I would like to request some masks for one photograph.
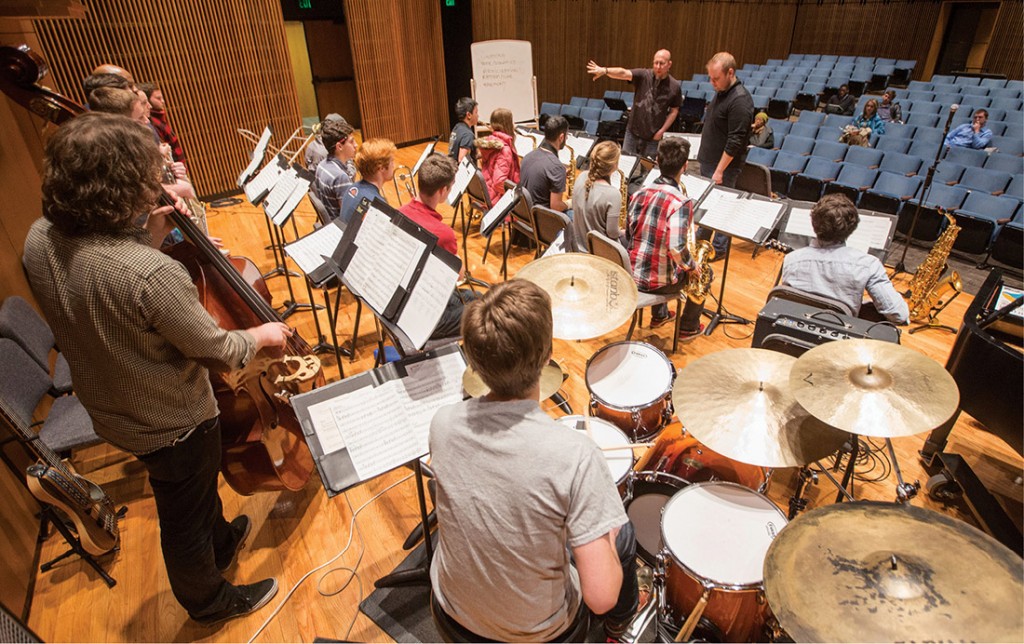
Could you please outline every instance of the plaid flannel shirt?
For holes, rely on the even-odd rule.
[[[640,291],[651,291],[681,281],[684,272],[691,270],[695,267],[686,245],[687,230],[692,221],[693,201],[684,195],[677,183],[670,178],[660,177],[650,186],[635,193],[629,203],[626,232],[628,250],[633,270],[633,276]]]
[[[170,124],[168,115],[166,111],[151,110],[150,120],[161,142],[168,144],[171,147],[172,161],[186,163],[186,157],[179,139],[172,129]]]

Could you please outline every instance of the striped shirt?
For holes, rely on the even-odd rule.
[[[342,200],[347,187],[353,184],[352,176],[344,163],[335,157],[330,157],[316,165],[315,180],[313,186],[314,192],[320,199],[328,211],[332,220],[340,216]]]
[[[684,195],[676,183],[671,178],[661,177],[650,186],[639,191],[631,197],[627,214],[626,243],[633,269],[633,276],[640,291],[649,291],[680,282],[683,278],[683,272],[694,269],[694,264],[686,247],[686,237],[693,213],[693,201]],[[673,254],[677,255],[682,263],[678,263]]]
[[[33,224],[26,240],[23,260],[33,292],[69,364],[76,394],[88,411],[98,435],[118,447],[134,454],[145,454],[158,450],[219,413],[206,365],[235,370],[248,362],[255,352],[255,339],[248,332],[222,330],[202,305],[188,272],[183,265],[148,244],[148,234],[140,230],[139,234],[67,236],[43,218]]]

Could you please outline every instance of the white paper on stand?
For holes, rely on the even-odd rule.
[[[250,162],[238,177],[237,184],[239,187],[243,186],[256,170],[262,162],[271,137],[271,131],[268,125],[266,126],[252,154]]]
[[[489,230],[498,224],[494,221],[511,206],[517,195],[515,190],[506,190],[505,192],[488,212],[481,218],[480,231]]]
[[[454,207],[461,198],[476,170],[476,168],[472,163],[467,156],[459,166],[449,195],[447,201],[450,206]]]
[[[425,244],[393,225],[389,217],[372,205],[368,208],[353,242],[357,249],[346,269],[347,278],[362,297],[374,310],[383,313],[398,289],[406,286],[425,249]]]
[[[458,280],[458,271],[453,270],[434,254],[430,254],[404,307],[397,321],[398,326],[417,349],[422,348],[432,333],[445,309]]]
[[[260,195],[271,190],[284,170],[284,169],[276,160],[269,163],[251,180],[244,187],[244,192],[250,203],[254,203]]]
[[[433,141],[429,143],[422,153],[414,166],[411,171],[411,176],[415,177],[419,170],[422,164],[425,160],[434,150],[437,141]]]
[[[284,246],[285,250],[305,274],[310,274],[321,267],[324,263],[323,256],[331,257],[341,242],[344,231],[338,225],[329,224],[320,228],[300,239]]]

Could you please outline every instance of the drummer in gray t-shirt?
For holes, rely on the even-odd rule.
[[[492,391],[489,395],[440,409],[432,420],[430,434],[431,463],[437,483],[438,548],[432,562],[431,581],[437,603],[448,616],[480,638],[502,641],[550,641],[572,628],[582,601],[593,614],[604,616],[606,633],[618,638],[637,610],[635,537],[601,451],[586,435],[555,422],[541,410],[538,402],[540,370],[550,359],[552,348],[552,320],[549,296],[535,284],[518,279],[497,285],[464,310],[462,330],[467,361]]]

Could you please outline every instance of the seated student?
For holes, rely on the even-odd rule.
[[[855,315],[860,314],[864,295],[866,289],[878,314],[896,324],[907,324],[909,315],[908,305],[893,286],[881,262],[876,257],[845,245],[846,240],[859,224],[859,217],[856,207],[845,195],[829,194],[820,199],[811,211],[811,221],[816,237],[811,245],[788,254],[783,262],[781,284],[806,292],[838,300],[848,305]]]
[[[436,153],[427,157],[421,165],[417,175],[417,180],[419,195],[401,208],[401,213],[436,236],[440,247],[453,255],[458,256],[457,241],[453,229],[445,223],[436,208],[447,199],[457,171],[457,166],[451,158]],[[472,290],[456,290],[452,294],[441,317],[430,338],[437,339],[457,336],[459,333],[465,300],[475,299],[476,295]]]
[[[186,157],[180,140],[172,128],[166,108],[166,103],[161,89],[155,83],[140,83],[137,88],[147,97],[150,108],[149,119],[161,142],[170,146],[172,158],[174,162],[186,163]]]
[[[895,90],[889,89],[882,94],[882,101],[878,107],[878,114],[883,122],[903,123],[901,105],[895,100],[896,96]]]
[[[563,212],[572,217],[570,201],[562,198],[566,188],[566,168],[558,158],[558,152],[565,144],[568,127],[568,121],[562,116],[550,116],[541,126],[545,138],[537,148],[526,155],[523,159],[521,167],[521,188],[531,196],[533,206],[544,206],[556,211]]]
[[[346,225],[352,218],[356,208],[364,197],[372,201],[376,196],[386,200],[383,194],[383,185],[393,178],[395,170],[394,156],[398,148],[388,139],[378,138],[365,141],[359,146],[355,156],[355,164],[361,176],[361,180],[351,185],[345,193],[342,200],[340,217]]]
[[[752,147],[757,147],[771,150],[774,146],[774,136],[772,128],[768,124],[768,115],[764,112],[760,112],[755,115],[754,123],[751,126],[751,132],[748,144]]]
[[[552,641],[570,628],[582,602],[596,615],[604,616],[606,635],[620,637],[638,607],[634,533],[600,450],[584,433],[561,426],[542,411],[538,403],[540,374],[552,353],[552,315],[549,295],[530,281],[515,279],[496,285],[465,309],[462,327],[464,349],[468,362],[492,391],[488,395],[439,409],[431,423],[429,444],[437,488],[438,546],[432,561],[431,582],[438,605],[451,618],[480,638],[499,641]]]
[[[984,109],[978,109],[973,113],[972,122],[961,124],[949,132],[944,142],[946,147],[956,146],[977,149],[985,149],[989,144],[993,136],[992,130],[986,127],[988,112]]]
[[[343,119],[325,120],[321,126],[320,136],[328,156],[316,165],[313,190],[325,207],[331,219],[339,217],[344,196],[349,187],[353,184],[352,161],[356,154],[357,147],[352,127]]]
[[[479,120],[478,102],[468,97],[463,97],[457,101],[455,109],[457,121],[450,135],[448,156],[459,163],[468,155],[473,163],[476,163],[477,157],[474,128]]]
[[[865,104],[862,114],[853,121],[853,125],[859,128],[869,128],[875,135],[884,135],[886,131],[884,123],[878,114],[878,102],[874,99],[870,99]]]
[[[622,207],[622,194],[620,189],[612,186],[610,182],[611,175],[617,171],[620,154],[619,145],[611,141],[602,141],[594,146],[589,156],[590,164],[587,171],[579,175],[574,186],[575,202],[575,210],[572,225],[572,238],[574,249],[578,252],[588,252],[587,234],[591,231],[598,231],[613,240],[620,240],[619,220]]]
[[[631,197],[627,217],[626,239],[635,281],[640,291],[657,294],[674,294],[682,291],[693,272],[700,270],[694,261],[687,246],[688,230],[693,224],[694,201],[682,192],[678,182],[686,167],[690,152],[689,140],[674,137],[660,141],[656,158],[662,175],[649,186],[640,190]],[[704,307],[687,298],[680,323],[679,337],[683,342],[695,339],[705,329],[700,320]],[[663,303],[652,307],[650,328],[657,328],[673,319],[674,313]]]
[[[323,126],[328,122],[335,121],[339,121],[352,128],[343,117],[335,112],[327,115],[321,125],[320,131],[314,139],[307,145],[304,156],[306,167],[310,172],[314,172],[319,164],[329,156],[328,151],[323,142]],[[346,172],[350,177],[354,177],[356,172],[354,164],[350,160],[346,165]]]
[[[520,161],[515,146],[516,135],[511,111],[504,108],[497,108],[492,113],[490,119],[491,135],[476,140],[476,148],[480,151],[481,159],[480,168],[485,180],[492,205],[505,193],[505,180],[518,184],[520,180]]]
[[[832,113],[838,113],[843,115],[852,116],[856,105],[856,100],[849,92],[849,86],[843,83],[839,88],[838,93],[831,96],[828,100],[826,106],[826,111]]]

